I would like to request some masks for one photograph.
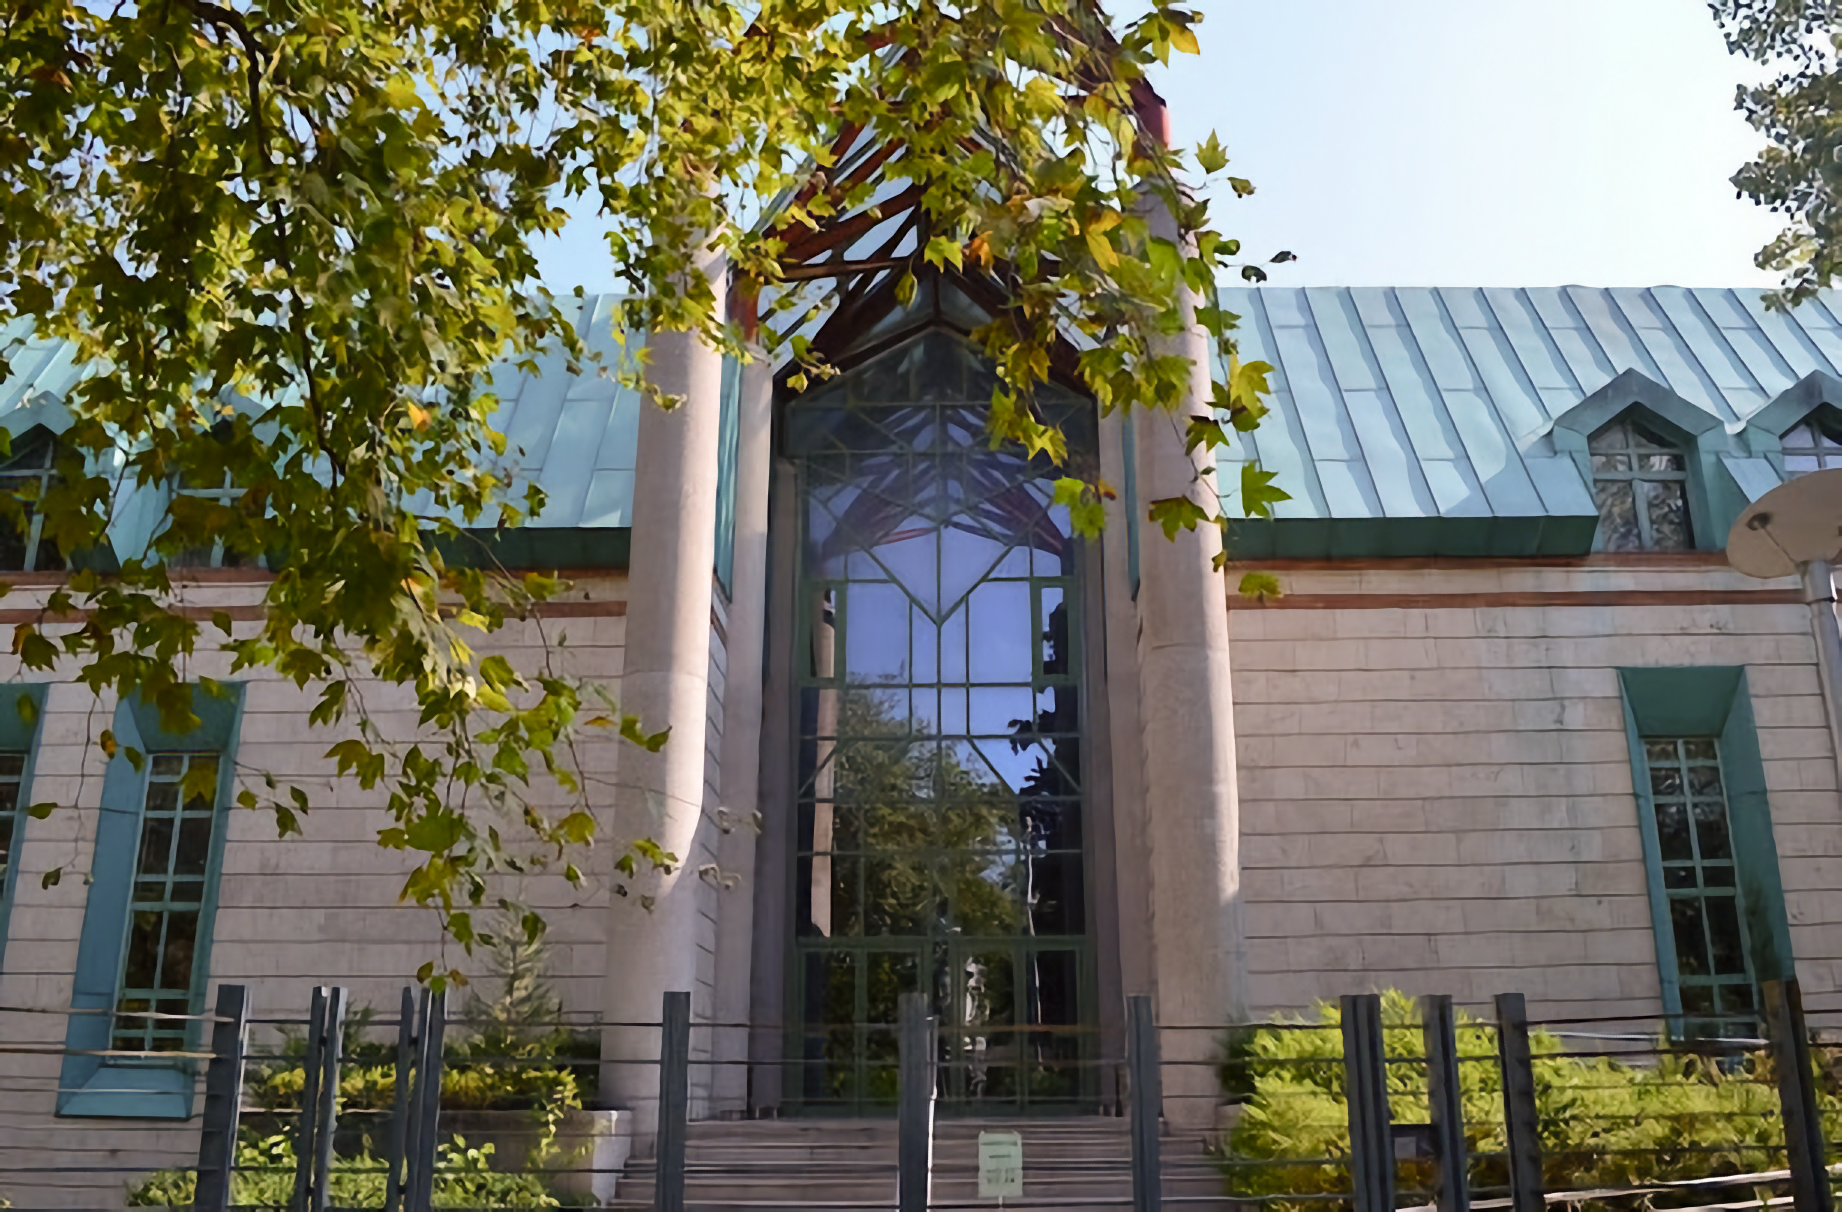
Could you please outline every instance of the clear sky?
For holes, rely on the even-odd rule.
[[[1233,157],[1230,172],[1253,179],[1258,192],[1250,199],[1217,201],[1217,227],[1260,256],[1291,249],[1301,261],[1272,269],[1274,285],[1768,285],[1772,277],[1752,267],[1752,255],[1778,228],[1773,216],[1736,197],[1727,179],[1761,143],[1732,106],[1735,83],[1759,70],[1728,55],[1703,0],[1202,0],[1201,57],[1181,56],[1157,83],[1172,105],[1176,137],[1192,146],[1214,128]],[[591,221],[580,221],[542,252],[544,280],[553,288],[613,288]]]

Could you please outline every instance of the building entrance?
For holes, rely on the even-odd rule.
[[[1078,1108],[1096,1098],[1092,1060],[1095,1007],[1083,766],[1082,549],[1052,491],[1063,470],[1012,447],[991,450],[985,420],[995,376],[962,339],[937,331],[871,361],[788,407],[784,432],[801,493],[796,731],[798,826],[794,880],[794,1100],[805,1110],[859,1111],[895,1101],[897,996],[923,990],[938,1014],[948,1107],[988,1113]],[[1048,389],[1041,403],[1070,439],[1070,462],[1082,467],[1094,456],[1092,406],[1070,393]]]

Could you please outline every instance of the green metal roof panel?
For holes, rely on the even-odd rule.
[[[1278,506],[1272,523],[1235,522],[1237,552],[1275,555],[1390,554],[1458,554],[1485,545],[1491,552],[1588,550],[1596,520],[1592,492],[1579,462],[1550,437],[1556,421],[1630,371],[1682,402],[1680,417],[1706,416],[1704,443],[1747,500],[1778,483],[1777,436],[1744,425],[1814,372],[1834,376],[1842,361],[1842,306],[1826,295],[1787,316],[1766,311],[1756,292],[1672,287],[1608,289],[1573,287],[1536,289],[1410,288],[1376,289],[1237,287],[1221,290],[1221,304],[1239,315],[1241,355],[1273,364],[1271,415],[1223,463],[1222,488],[1229,515],[1237,516],[1235,463],[1254,454],[1294,499]]]
[[[534,482],[546,493],[546,510],[529,525],[553,529],[623,528],[630,525],[640,399],[637,394],[620,386],[608,372],[619,357],[619,344],[612,328],[617,295],[588,295],[580,301],[566,297],[557,300],[591,353],[601,356],[601,365],[585,360],[580,374],[568,375],[560,352],[538,354],[535,374],[508,363],[493,368],[490,387],[500,400],[491,423],[508,438],[504,468],[512,481],[511,499],[522,502],[525,485]],[[0,347],[7,347],[11,372],[0,385],[0,425],[15,433],[41,422],[60,432],[69,422],[61,401],[90,368],[74,361],[75,347],[66,342],[32,339],[29,324],[17,323],[0,332]],[[165,505],[156,492],[125,490],[117,503],[116,548],[123,553],[142,550]]]

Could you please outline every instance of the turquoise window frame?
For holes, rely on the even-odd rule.
[[[726,356],[724,360],[719,419],[719,448],[714,571],[725,597],[731,595],[734,569],[739,443],[739,402],[742,365],[735,357]]]
[[[1749,502],[1720,460],[1722,455],[1739,452],[1720,419],[1638,372],[1629,369],[1557,418],[1549,434],[1556,452],[1573,460],[1590,499],[1594,483],[1589,446],[1591,436],[1612,422],[1633,415],[1662,436],[1680,444],[1686,460],[1688,506],[1695,550],[1708,551],[1723,549],[1730,525]],[[1595,522],[1591,550],[1602,551],[1603,539]]]
[[[109,1058],[98,1054],[109,1051],[129,932],[129,906],[139,845],[147,775],[146,754],[157,752],[214,753],[220,760],[216,813],[192,976],[191,1013],[202,1013],[205,1003],[226,833],[225,820],[234,797],[236,752],[242,712],[243,686],[238,683],[215,683],[215,692],[192,686],[191,713],[199,722],[187,732],[173,733],[163,728],[159,708],[136,697],[118,702],[111,725],[117,748],[105,771],[88,896],[80,938],[56,1111],[57,1116],[188,1120],[193,1114],[196,1070],[192,1059]],[[188,1033],[185,1051],[196,1052],[203,1037],[196,1022]],[[128,753],[132,748],[141,758],[139,770]]]
[[[21,752],[25,755],[19,782],[19,793],[4,876],[0,881],[0,973],[5,971],[5,950],[10,931],[10,914],[15,901],[20,864],[19,857],[24,843],[39,740],[48,686],[40,684],[16,684],[0,689],[0,751]]]
[[[1744,666],[1621,668],[1618,673],[1664,1008],[1678,1034],[1682,1026],[1681,987],[1644,741],[1709,736],[1717,741],[1725,790],[1742,925],[1754,976],[1759,982],[1794,977],[1794,961],[1759,740]]]

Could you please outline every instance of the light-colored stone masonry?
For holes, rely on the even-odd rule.
[[[1616,667],[1650,665],[1745,665],[1754,702],[1799,973],[1810,998],[1842,987],[1842,812],[1806,608],[1791,603],[1495,605],[1468,596],[1543,593],[1728,593],[1792,587],[1749,580],[1720,565],[1614,567],[1597,560],[1584,566],[1301,570],[1281,576],[1289,595],[1376,595],[1356,608],[1240,607],[1231,610],[1251,999],[1254,1009],[1299,1009],[1318,999],[1394,985],[1410,993],[1445,992],[1476,1006],[1500,991],[1524,991],[1534,1015],[1656,1013],[1660,996]],[[1453,595],[1454,606],[1384,604],[1380,595]]]
[[[278,838],[271,815],[239,809],[230,812],[210,966],[211,981],[249,984],[256,1018],[304,1018],[312,985],[333,982],[349,987],[354,1003],[393,1018],[401,989],[422,962],[436,958],[478,973],[483,965],[444,945],[432,912],[397,901],[410,858],[376,846],[376,832],[387,824],[382,787],[366,793],[350,779],[336,779],[324,752],[341,734],[307,727],[309,696],[269,676],[243,674],[247,681],[237,757],[244,779],[259,788],[263,773],[304,786],[314,799],[301,837]],[[112,715],[79,685],[51,685],[30,798],[63,806],[46,820],[29,820],[14,855],[21,868],[0,974],[0,1161],[0,1195],[20,1206],[112,1206],[134,1172],[193,1163],[198,1124],[55,1119],[52,1112],[68,1007],[104,762],[94,742]],[[555,876],[514,877],[507,890],[541,907],[549,923],[553,983],[570,1012],[593,1013],[599,1004],[608,880],[617,845],[605,844],[577,860],[590,879],[580,891]],[[548,640],[553,667],[619,687],[625,620],[616,613],[625,585],[617,577],[579,581],[573,602],[614,603],[605,613],[513,625],[478,644],[482,652],[501,651],[520,669],[535,669]],[[413,702],[404,691],[371,683],[366,701],[388,736],[414,735]],[[592,738],[579,753],[592,802],[606,804],[620,743]],[[192,604],[247,606],[258,593],[250,585],[193,586]],[[641,823],[614,821],[603,812],[603,835],[612,839],[642,833]],[[531,792],[538,803],[564,803],[558,789],[538,781]],[[200,656],[196,674],[225,676],[219,656]],[[41,888],[43,873],[62,866],[66,876],[53,888]],[[9,663],[0,666],[0,679],[19,676]],[[275,1039],[271,1028],[257,1028],[257,1039]]]

